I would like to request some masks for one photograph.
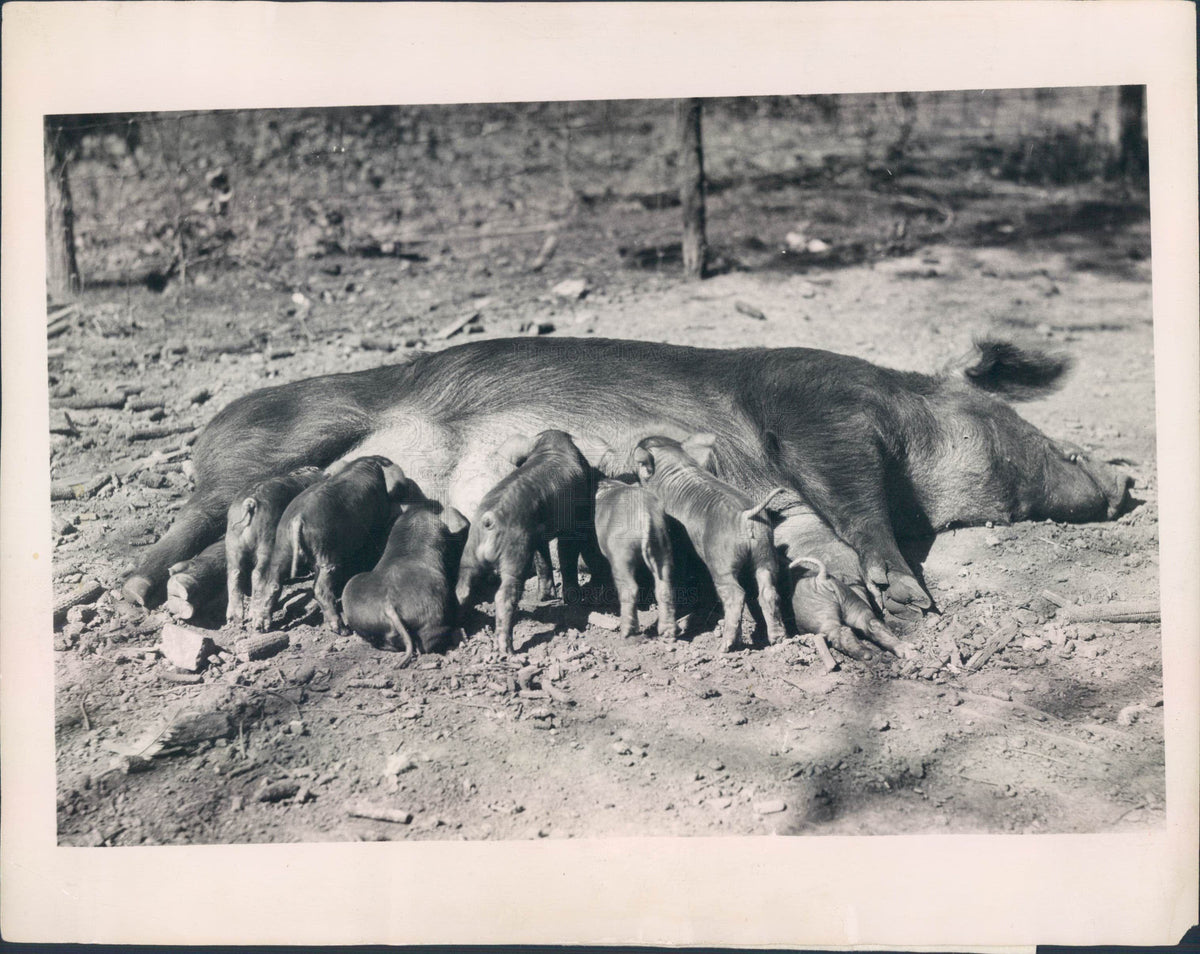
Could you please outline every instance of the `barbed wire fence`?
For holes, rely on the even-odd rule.
[[[47,118],[47,156],[49,198],[68,205],[71,249],[79,287],[185,288],[212,275],[233,271],[261,283],[287,288],[291,268],[336,255],[424,260],[441,256],[477,268],[540,268],[552,255],[597,267],[681,270],[678,143],[674,104],[669,100],[113,114]],[[1066,190],[1145,180],[1144,137],[1129,139],[1131,98],[1123,87],[713,99],[704,101],[703,158],[707,181],[708,235],[716,267],[778,250],[779,237],[758,234],[762,210],[794,210],[796,220],[819,218],[821,196],[852,190],[863,201],[915,202],[908,242],[947,225],[948,181],[981,189],[1023,185]],[[832,214],[820,237],[808,238],[799,220],[797,255],[819,257],[828,247],[864,238]]]

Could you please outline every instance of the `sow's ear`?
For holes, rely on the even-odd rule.
[[[527,435],[515,434],[510,437],[497,449],[496,454],[512,463],[514,467],[519,467],[524,463],[529,454],[532,447],[533,439]]]
[[[710,433],[697,433],[686,439],[681,446],[702,468],[709,469],[711,463],[716,436]]]
[[[452,535],[460,534],[468,528],[469,523],[463,514],[454,507],[447,506],[440,515],[443,522]]]
[[[332,462],[325,470],[326,477],[333,477],[342,472],[351,462],[349,458],[345,458]]]
[[[643,481],[650,479],[653,475],[655,471],[655,462],[652,453],[646,448],[639,446],[634,450],[634,462],[639,478]]]

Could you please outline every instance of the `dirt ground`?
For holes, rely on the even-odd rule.
[[[316,624],[310,582],[289,588],[285,649],[267,659],[239,663],[218,611],[205,620],[216,648],[199,676],[178,673],[156,650],[167,612],[136,609],[108,592],[55,625],[59,837],[64,845],[744,834],[887,834],[929,832],[1104,832],[1150,828],[1164,823],[1164,755],[1160,631],[1157,624],[1065,623],[1056,604],[1157,599],[1158,575],[1153,369],[1148,218],[1125,199],[996,184],[954,197],[954,226],[863,255],[844,225],[884,214],[832,189],[819,201],[731,190],[713,196],[713,216],[734,223],[717,255],[727,272],[690,284],[673,268],[631,268],[614,246],[563,245],[542,270],[527,267],[542,238],[493,244],[461,258],[446,250],[425,259],[328,255],[287,264],[268,282],[234,272],[196,275],[162,293],[110,286],[85,293],[77,320],[51,343],[52,480],[82,497],[53,503],[56,594],[70,594],[93,579],[113,589],[189,494],[188,449],[197,429],[227,402],[258,387],[327,372],[365,368],[474,337],[520,334],[531,323],[554,335],[604,335],[726,347],[804,345],[850,353],[896,368],[931,371],[968,350],[972,334],[999,333],[1071,352],[1078,366],[1060,393],[1021,408],[1043,430],[1125,463],[1136,478],[1136,508],[1112,523],[1073,526],[1048,522],[952,530],[911,547],[941,613],[894,625],[920,650],[918,662],[845,660],[829,675],[803,639],[724,655],[711,625],[701,622],[679,643],[621,639],[604,616],[523,602],[514,660],[501,659],[481,633],[406,670],[356,637],[340,637]],[[652,234],[679,213],[624,203],[588,212],[616,216],[630,233]],[[798,217],[833,253],[781,254]],[[975,672],[964,665],[989,638],[1008,627],[1014,638]],[[480,313],[472,328],[444,342],[435,333],[467,311]],[[550,291],[573,277],[588,282],[582,298]],[[78,408],[98,392],[116,406]],[[357,816],[383,807],[392,821]]]

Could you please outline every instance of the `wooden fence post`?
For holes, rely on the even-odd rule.
[[[680,194],[683,216],[682,254],[685,276],[695,279],[703,278],[707,256],[705,210],[705,186],[701,127],[702,99],[683,99],[676,102],[676,110],[679,144],[679,158]]]
[[[1148,165],[1147,154],[1147,144],[1143,129],[1145,109],[1145,86],[1123,86],[1119,88],[1118,101],[1119,147],[1119,168],[1122,176],[1126,178],[1140,178],[1145,172]]]
[[[68,302],[79,289],[80,279],[77,265],[73,224],[74,215],[68,177],[68,150],[59,140],[63,135],[62,131],[47,124],[44,128],[44,149],[46,196],[46,257],[47,293],[54,302]]]

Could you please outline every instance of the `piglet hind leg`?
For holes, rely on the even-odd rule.
[[[764,568],[756,571],[756,577],[759,604],[763,613],[768,642],[773,645],[785,638],[786,632],[782,618],[775,576],[770,570]]]
[[[742,617],[745,604],[745,592],[731,575],[720,579],[713,578],[724,612],[722,627],[722,652],[732,652],[742,640]]]
[[[669,640],[676,640],[679,635],[679,628],[676,617],[676,609],[674,599],[674,588],[671,571],[668,567],[661,567],[655,574],[654,589],[658,612],[657,630],[660,637]]]
[[[538,583],[537,598],[539,602],[546,602],[552,600],[556,596],[552,564],[548,543],[543,543],[535,549],[533,560]]]
[[[613,572],[620,608],[620,633],[623,638],[629,638],[639,633],[639,626],[637,612],[638,587],[635,575],[630,568],[613,566]]]
[[[323,612],[326,623],[339,635],[347,635],[349,631],[342,619],[337,607],[336,596],[336,587],[338,578],[340,574],[340,568],[332,564],[318,564],[314,588],[314,595]]]

